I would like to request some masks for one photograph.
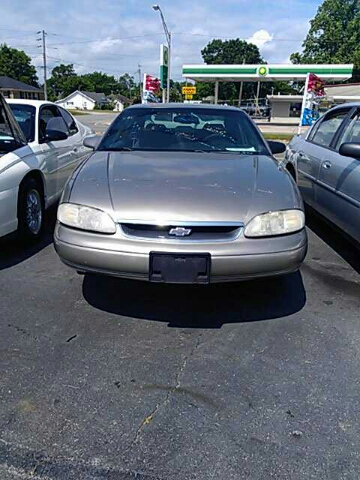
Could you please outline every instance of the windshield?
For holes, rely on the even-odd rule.
[[[6,112],[1,102],[0,105],[0,153],[5,153],[13,151],[17,144]]]
[[[189,107],[190,108],[157,108],[132,108],[123,112],[112,124],[99,146],[99,150],[179,151],[216,152],[222,152],[232,154],[269,154],[260,135],[249,119],[240,111],[233,110]]]
[[[11,103],[9,105],[12,111],[14,116],[22,130],[24,134],[27,141],[30,142],[34,141],[35,137],[35,119],[36,111],[35,107],[30,105],[16,104]]]

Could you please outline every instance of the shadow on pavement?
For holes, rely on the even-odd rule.
[[[0,271],[16,265],[22,262],[36,254],[53,242],[53,234],[56,220],[57,204],[48,209],[45,214],[45,218],[44,231],[42,237],[39,242],[30,245],[26,245],[17,238],[16,234],[13,234],[0,239]]]
[[[360,245],[355,245],[349,238],[349,237],[334,225],[329,222],[323,217],[317,213],[310,207],[306,205],[306,222],[308,227],[319,237],[326,243],[351,266],[356,272],[360,274]]]
[[[182,286],[153,284],[119,279],[111,277],[92,275],[85,275],[83,285],[83,295],[87,302],[92,306],[100,310],[127,317],[166,322],[172,327],[218,328],[227,323],[259,321],[280,318],[293,314],[301,310],[306,302],[306,295],[300,271],[283,277],[252,281],[204,286]]]

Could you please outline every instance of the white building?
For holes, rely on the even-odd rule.
[[[100,108],[108,103],[108,100],[104,93],[97,93],[93,92],[81,91],[77,90],[69,95],[63,99],[56,101],[55,103],[60,106],[66,109],[88,110],[92,110],[96,107]]]
[[[301,108],[303,99],[303,95],[282,95],[267,95],[267,99],[269,100],[271,107],[271,115],[272,119],[280,119],[299,118],[301,113]]]
[[[328,100],[336,104],[351,102],[360,102],[360,83],[348,83],[350,84],[345,84],[325,85],[325,92]]]
[[[118,112],[122,112],[126,107],[132,104],[131,100],[125,96],[120,94],[109,95],[109,102],[113,104],[114,105],[113,110],[114,111]]]

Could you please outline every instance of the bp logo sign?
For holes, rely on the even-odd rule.
[[[258,75],[263,77],[267,75],[268,73],[268,68],[266,66],[262,66],[258,68]]]

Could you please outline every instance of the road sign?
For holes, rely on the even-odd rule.
[[[168,71],[169,55],[168,48],[166,45],[162,44],[160,46],[160,73],[161,87],[166,89],[167,85]]]
[[[183,86],[182,89],[182,94],[185,95],[192,95],[196,94],[196,86]]]
[[[186,94],[185,97],[186,100],[192,100],[193,99],[193,95],[191,94]]]

